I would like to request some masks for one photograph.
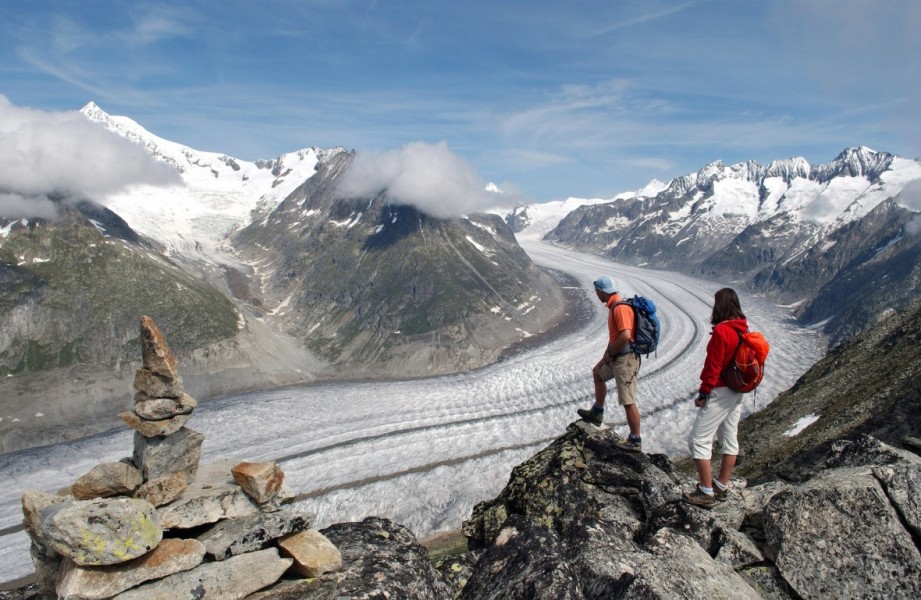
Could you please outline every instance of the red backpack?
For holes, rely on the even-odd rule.
[[[764,366],[769,350],[769,345],[761,332],[738,332],[739,338],[739,343],[729,363],[720,375],[729,388],[735,391],[744,393],[753,391],[761,382],[764,374]]]

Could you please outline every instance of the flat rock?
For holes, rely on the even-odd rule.
[[[172,419],[177,416],[191,414],[197,405],[197,401],[190,395],[183,392],[177,397],[152,397],[139,392],[135,397],[135,403],[134,412],[143,419],[152,421]]]
[[[127,425],[145,437],[150,438],[161,436],[169,436],[180,430],[190,419],[192,415],[191,412],[184,414],[179,414],[169,418],[158,420],[149,420],[142,417],[137,413],[133,411],[125,411],[118,414],[118,417]]]
[[[168,505],[157,509],[160,522],[164,528],[189,528],[219,521],[223,519],[248,516],[260,512],[260,508],[231,478],[230,467],[238,461],[223,461],[200,466],[194,482],[190,484],[180,497]]]
[[[60,600],[103,600],[146,582],[191,569],[202,563],[205,553],[205,547],[195,539],[164,539],[154,550],[134,560],[117,565],[94,567],[82,567],[67,559],[62,566],[56,590]]]
[[[236,556],[225,561],[210,563],[204,563],[191,570],[177,573],[153,582],[147,583],[116,596],[117,600],[166,600],[204,598],[208,600],[238,600],[277,581],[292,563],[292,559],[280,557],[277,548],[271,548],[260,551]]]
[[[312,525],[315,519],[313,515],[293,513],[285,511],[268,512],[223,520],[196,539],[205,545],[207,553],[216,560],[224,560],[236,555],[262,549],[266,545],[283,536],[304,531]]]

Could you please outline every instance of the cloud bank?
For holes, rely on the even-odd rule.
[[[140,146],[121,137],[90,121],[78,111],[48,112],[15,106],[4,96],[0,95],[0,212],[0,218],[54,217],[53,203],[47,199],[48,194],[57,193],[94,198],[120,190],[133,184],[167,185],[181,183],[178,173],[167,165],[157,162]]]
[[[487,185],[468,162],[451,151],[444,141],[434,145],[416,141],[400,149],[383,153],[357,153],[348,172],[344,175],[337,188],[337,193],[344,197],[362,197],[373,196],[383,191],[392,203],[409,205],[436,218],[451,218],[495,208],[515,206],[521,199],[516,193],[504,193],[487,190]]]

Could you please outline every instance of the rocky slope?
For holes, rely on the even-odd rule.
[[[354,155],[342,151],[318,165],[318,172],[268,214],[234,235],[232,241],[239,257],[254,268],[257,282],[251,304],[276,308],[264,311],[289,334],[305,341],[312,350],[346,370],[350,377],[377,375],[418,376],[473,368],[493,361],[505,347],[552,324],[563,304],[558,284],[534,266],[503,221],[494,215],[475,215],[449,220],[433,218],[410,207],[389,204],[384,193],[372,198],[342,198],[335,193],[338,180],[348,168]]]
[[[884,310],[901,309],[915,296],[921,272],[917,258],[921,241],[918,211],[921,207],[921,162],[862,147],[846,149],[829,164],[811,166],[802,158],[771,162],[767,167],[751,161],[729,166],[717,161],[695,173],[672,180],[662,189],[655,188],[606,203],[580,207],[566,216],[546,238],[568,246],[601,253],[627,263],[692,272],[717,280],[742,282],[752,291],[767,293],[789,304],[798,303],[797,316],[807,323],[822,323],[834,344],[871,324]]]

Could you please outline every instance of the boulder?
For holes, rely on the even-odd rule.
[[[461,600],[500,598],[507,600],[575,600],[585,598],[577,583],[579,577],[566,558],[560,539],[555,532],[520,515],[511,515],[491,546],[485,550],[460,595]]]
[[[291,565],[291,559],[280,557],[277,548],[270,548],[261,551],[235,556],[225,561],[202,564],[191,570],[180,572],[140,586],[115,596],[119,600],[169,600],[191,598],[206,598],[210,600],[237,600],[276,582]]]
[[[877,597],[904,598],[921,597],[921,556],[910,532],[903,527],[900,515],[890,502],[870,467],[851,467],[831,470],[799,486],[774,496],[765,508],[764,525],[766,541],[765,553],[776,565],[783,578],[801,597],[828,598],[862,597],[870,592]]]
[[[162,578],[183,571],[191,569],[202,563],[205,553],[205,548],[199,541],[187,539],[163,539],[157,547],[147,554],[128,562],[110,566],[90,567],[80,566],[69,560],[65,560],[62,566],[56,589],[59,600],[103,600],[148,581]]]
[[[126,462],[109,462],[98,464],[87,473],[80,477],[71,487],[71,492],[76,499],[81,500],[119,495],[130,494],[140,486],[143,481],[141,472],[132,465]]]
[[[337,591],[338,597],[355,599],[398,598],[405,600],[441,600],[451,597],[449,588],[428,560],[428,554],[409,530],[386,519],[370,517],[359,523],[338,523],[320,531],[341,551],[343,566]]]
[[[278,540],[278,545],[282,554],[294,559],[294,568],[302,575],[309,578],[315,578],[329,572],[337,571],[342,568],[342,556],[338,549],[319,531],[311,529],[287,535]]]
[[[42,510],[42,532],[51,547],[60,554],[69,558],[79,565],[111,565],[129,561],[147,553],[158,545],[163,535],[154,507],[146,501],[128,498],[110,498],[68,502],[52,505]]]

